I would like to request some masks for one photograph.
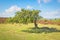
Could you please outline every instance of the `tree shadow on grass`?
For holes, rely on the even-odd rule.
[[[46,27],[43,27],[39,28],[30,28],[26,30],[22,30],[23,32],[34,33],[44,33],[42,32],[47,33],[58,32],[60,32],[60,30],[58,30],[55,28],[50,28]]]

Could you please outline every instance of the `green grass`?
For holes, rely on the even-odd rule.
[[[44,32],[42,33],[31,33],[20,31],[22,30],[26,30],[26,29],[34,27],[34,24],[32,23],[27,24],[29,25],[19,24],[0,24],[0,40],[60,40],[60,32],[54,32],[45,34]],[[56,25],[46,25],[40,24],[37,26],[42,27],[46,27],[44,26],[51,28],[55,28],[59,30],[60,28],[60,26]]]

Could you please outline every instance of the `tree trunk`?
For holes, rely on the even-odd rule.
[[[35,16],[34,24],[36,29],[37,28],[38,28],[37,22],[37,18]]]

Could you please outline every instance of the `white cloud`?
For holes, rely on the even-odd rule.
[[[30,9],[34,8],[33,7],[29,5],[25,8]]]
[[[42,2],[47,3],[52,1],[50,0],[37,0],[39,4]]]
[[[7,13],[12,13],[10,12],[20,11],[21,9],[21,8],[15,5],[13,6],[12,6],[4,11]]]
[[[40,5],[41,1],[42,0],[37,0]]]
[[[16,5],[15,5],[13,6],[12,6],[4,11],[5,12],[0,13],[0,17],[9,17],[14,16],[15,12],[17,11],[21,11],[21,8]]]
[[[50,11],[46,12],[48,11],[41,13],[41,17],[42,16],[45,18],[60,18],[60,10],[56,10],[54,11]]]
[[[60,0],[56,0],[59,2],[60,4]]]
[[[45,3],[51,2],[51,0],[43,0],[44,4]]]

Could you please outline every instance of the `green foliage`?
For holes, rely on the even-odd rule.
[[[13,23],[13,19],[11,17],[7,19],[6,22],[7,23]]]
[[[25,9],[21,9],[21,11],[16,12],[16,15],[12,18],[7,19],[9,20],[7,21],[11,22],[15,23],[13,22],[18,23],[25,23],[23,24],[29,23],[33,23],[36,16],[37,20],[42,17],[39,16],[39,12],[42,12],[39,10],[31,10]]]

